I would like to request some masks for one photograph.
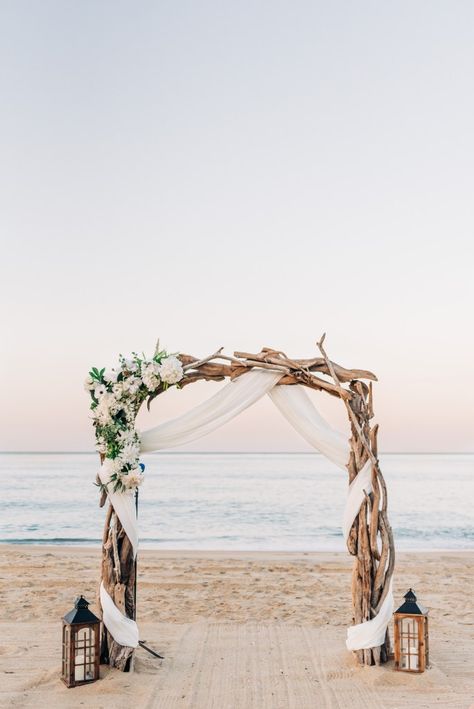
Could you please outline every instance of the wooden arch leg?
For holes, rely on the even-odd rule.
[[[369,422],[372,415],[371,408],[371,391],[359,382],[355,382],[352,386],[357,394],[349,404],[358,424],[352,421],[351,453],[348,466],[350,483],[370,458],[372,462],[372,491],[366,495],[357,518],[354,522],[348,541],[349,552],[355,557],[352,582],[353,620],[354,624],[362,623],[371,619],[377,614],[388,592],[394,568],[395,556],[393,536],[387,514],[387,488],[377,458],[377,426],[371,429]],[[369,665],[384,663],[389,659],[391,650],[388,628],[383,644],[378,647],[356,651],[359,663]]]
[[[106,590],[122,613],[132,619],[136,619],[136,572],[132,546],[110,502],[104,528],[102,548],[102,581]],[[101,664],[108,664],[125,672],[133,671],[134,653],[134,648],[122,646],[115,641],[103,624],[101,643]]]
[[[377,615],[389,590],[395,562],[395,552],[393,536],[387,513],[387,487],[378,461],[377,440],[378,425],[371,428],[370,422],[374,415],[372,381],[369,386],[357,379],[353,379],[350,384],[351,397],[344,400],[351,426],[350,453],[348,466],[350,484],[370,459],[372,468],[372,491],[366,495],[351,529],[347,542],[348,551],[355,557],[352,581],[353,624],[359,624],[370,620]],[[360,664],[372,665],[386,662],[390,655],[390,638],[388,628],[382,646],[355,651]],[[324,335],[317,344],[335,384],[340,387],[341,383],[333,363],[329,359],[323,346]]]

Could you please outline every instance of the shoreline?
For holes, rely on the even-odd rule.
[[[270,555],[275,554],[298,555],[323,555],[327,554],[351,557],[348,552],[340,549],[317,549],[311,550],[305,549],[297,550],[275,549],[251,549],[231,548],[225,549],[175,548],[166,548],[144,545],[140,544],[139,549],[140,556],[144,553],[163,554],[178,554],[182,555],[193,554],[201,555],[220,554],[224,556],[235,555]],[[88,544],[66,542],[62,543],[52,543],[48,540],[42,541],[0,541],[0,549],[7,547],[16,548],[25,548],[53,550],[82,549],[91,551],[101,548],[101,540]],[[438,555],[447,554],[474,555],[474,548],[451,548],[447,547],[427,549],[422,548],[402,549],[396,549],[396,556],[411,555]]]

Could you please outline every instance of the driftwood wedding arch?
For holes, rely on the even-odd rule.
[[[177,356],[184,370],[179,386],[183,387],[200,380],[212,381],[235,380],[251,370],[266,369],[282,373],[277,385],[302,385],[328,394],[341,400],[346,409],[351,429],[347,467],[350,485],[367,463],[371,469],[371,491],[367,494],[364,489],[364,497],[347,539],[347,549],[354,558],[352,581],[353,624],[357,625],[370,620],[377,615],[386,597],[390,592],[395,559],[394,541],[387,514],[387,487],[378,461],[377,439],[378,425],[371,425],[374,416],[372,383],[378,379],[369,371],[345,368],[328,359],[323,338],[317,343],[321,356],[308,359],[290,359],[282,351],[264,347],[258,354],[237,351],[230,357],[220,350],[202,360],[183,353]],[[137,567],[132,544],[113,507],[109,501],[102,542],[102,565],[101,574],[103,586],[118,608],[127,618],[136,619],[136,579]],[[133,648],[117,643],[104,626],[101,647],[101,661],[126,671],[133,669]],[[391,649],[388,629],[380,646],[354,651],[360,664],[374,665],[387,661]],[[166,389],[166,385],[160,385],[148,398],[148,403]],[[108,495],[102,487],[101,506],[105,504]]]

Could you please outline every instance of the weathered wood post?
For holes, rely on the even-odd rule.
[[[105,520],[102,544],[102,556],[101,579],[107,592],[123,614],[132,619],[136,620],[136,561],[133,554],[133,547],[120,522],[110,502],[109,502]],[[101,663],[110,665],[124,671],[133,671],[134,648],[122,646],[115,641],[103,624],[101,643]],[[101,497],[100,506],[104,506],[107,498],[106,493],[102,493]]]
[[[366,463],[370,460],[372,469],[372,492],[366,494],[358,515],[352,526],[347,543],[349,553],[355,557],[354,562],[352,583],[353,623],[358,624],[370,620],[377,614],[389,590],[395,562],[395,550],[393,536],[387,513],[387,489],[377,456],[377,442],[378,424],[371,428],[370,422],[373,417],[373,400],[372,381],[368,387],[364,382],[354,379],[350,384],[351,398],[344,400],[348,413],[351,429],[350,445],[351,449],[348,464],[349,484],[353,482]],[[355,651],[360,664],[372,665],[387,662],[390,654],[390,641],[388,629],[383,644],[379,647]],[[318,344],[334,380],[339,385],[339,379],[323,347],[324,336]]]

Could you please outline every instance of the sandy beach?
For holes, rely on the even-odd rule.
[[[314,553],[258,553],[142,551],[140,555],[138,608],[141,637],[166,657],[161,661],[138,649],[135,673],[123,674],[101,666],[101,680],[93,685],[68,690],[59,679],[61,616],[71,608],[75,595],[83,592],[97,612],[96,594],[99,575],[100,549],[5,545],[0,547],[0,582],[2,605],[0,635],[1,707],[58,707],[198,709],[286,709],[367,707],[396,709],[402,707],[467,709],[474,700],[474,611],[472,597],[474,554],[466,552],[405,553],[398,556],[394,590],[397,602],[411,585],[431,611],[431,667],[423,676],[394,672],[391,663],[382,667],[360,668],[344,647],[345,629],[350,619],[350,558],[344,554]]]

